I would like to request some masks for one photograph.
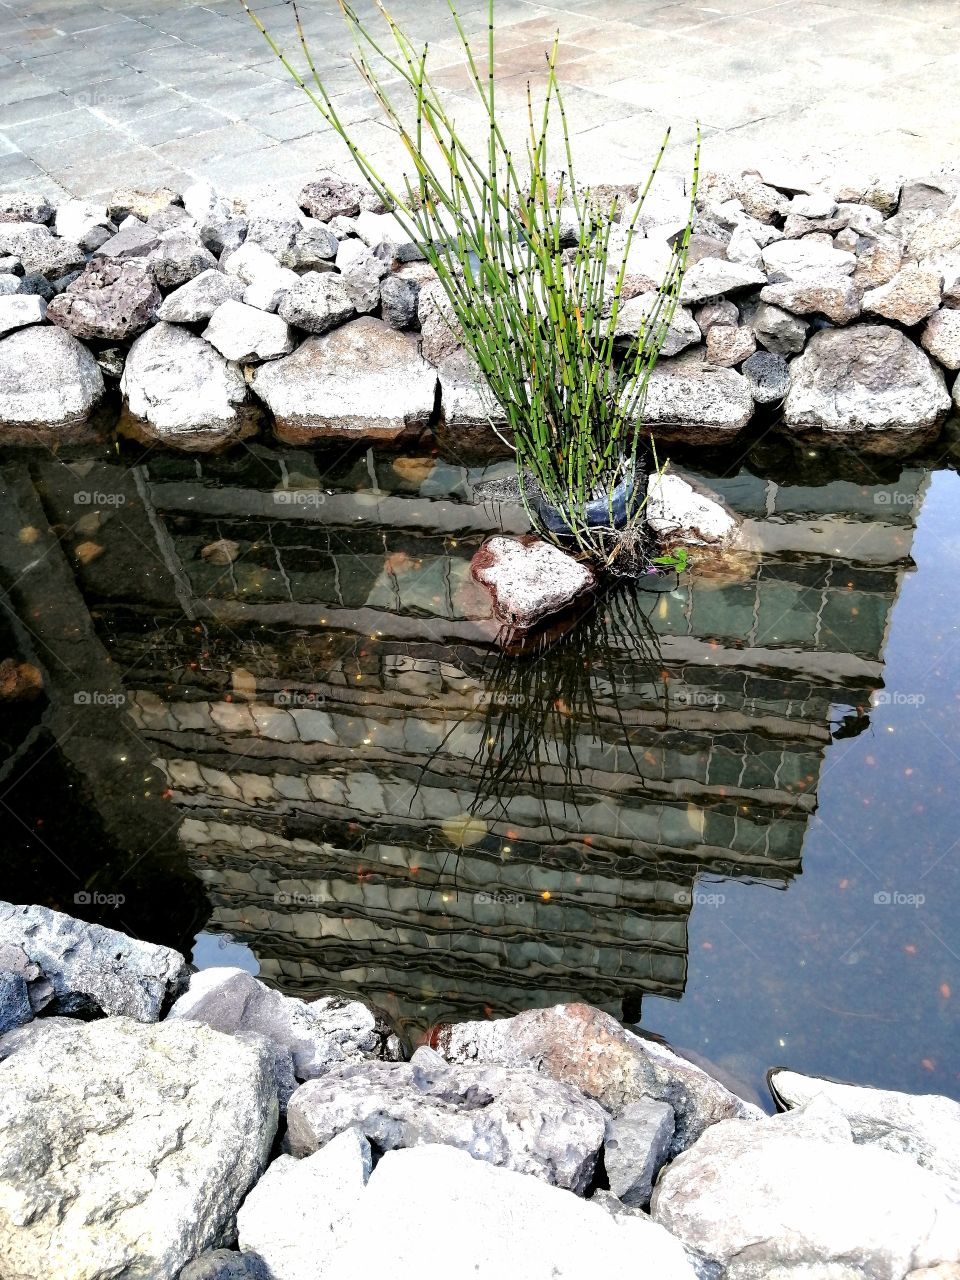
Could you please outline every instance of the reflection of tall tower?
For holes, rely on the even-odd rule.
[[[920,471],[904,471],[896,486],[777,487],[746,472],[722,486],[765,550],[719,576],[700,575],[671,594],[619,594],[543,657],[499,663],[466,565],[497,513],[465,502],[471,476],[458,466],[363,457],[323,479],[314,455],[262,453],[239,463],[162,459],[136,476],[143,518],[162,553],[170,587],[154,633],[142,631],[133,584],[112,586],[91,567],[85,585],[112,653],[129,676],[137,720],[185,816],[180,837],[213,902],[212,926],[250,944],[268,978],[297,991],[352,985],[411,1025],[580,997],[617,1012],[647,991],[680,995],[686,978],[686,920],[700,873],[787,882],[796,873],[825,748],[839,723],[855,733],[880,677],[884,631],[908,557]],[[536,764],[499,781],[499,795],[477,805],[486,758],[526,734],[517,758]],[[237,559],[217,565],[200,552],[222,538],[240,544]],[[638,637],[653,631],[661,656],[649,663]]]

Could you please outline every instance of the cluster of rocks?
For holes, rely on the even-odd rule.
[[[372,1241],[382,1242],[391,1274],[412,1280],[423,1273],[425,1249],[453,1276],[583,1277],[603,1259],[604,1273],[661,1280],[801,1280],[955,1280],[960,1268],[960,1103],[825,1081],[782,1069],[771,1073],[771,1093],[784,1113],[770,1116],[673,1051],[586,1005],[562,1005],[496,1021],[442,1026],[407,1060],[398,1039],[358,1000],[287,998],[240,969],[213,969],[191,974],[181,955],[42,908],[0,904],[0,1255],[7,1280],[120,1274],[145,1280],[352,1280],[369,1273]]]
[[[104,206],[71,199],[54,209],[43,197],[0,195],[0,445],[82,440],[108,383],[120,381],[125,428],[149,440],[192,450],[218,448],[269,423],[278,439],[298,444],[333,435],[384,441],[438,427],[463,445],[495,444],[504,416],[482,387],[438,280],[398,221],[368,189],[324,173],[293,198],[273,191],[241,201],[226,199],[203,181],[183,191],[119,191]],[[701,184],[681,299],[647,392],[645,420],[661,439],[722,445],[774,406],[791,435],[836,440],[879,452],[904,452],[930,440],[960,393],[960,180],[814,183],[802,174],[762,168],[737,175],[706,175]],[[614,231],[611,271],[628,256],[618,336],[627,343],[645,322],[688,209],[688,195],[665,179],[643,205],[629,253],[623,226]],[[621,219],[634,212],[625,199]]]

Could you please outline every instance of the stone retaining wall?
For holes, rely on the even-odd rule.
[[[0,195],[0,445],[52,445],[93,439],[105,426],[98,408],[118,384],[122,396],[121,431],[177,448],[208,451],[263,430],[297,445],[331,436],[386,441],[436,428],[464,447],[496,444],[497,410],[459,344],[447,302],[431,268],[371,191],[326,173],[293,197],[274,192],[232,201],[201,181],[184,191],[117,191],[106,206],[73,199],[55,208],[36,195]],[[866,452],[903,453],[932,439],[960,392],[960,177],[816,187],[800,174],[761,170],[738,175],[704,175],[679,307],[649,386],[645,417],[659,439],[713,445],[738,437],[759,414],[790,435],[852,444]],[[645,204],[629,255],[619,333],[625,343],[639,331],[687,214],[687,198],[679,181],[665,176]],[[622,187],[624,218],[637,190]]]

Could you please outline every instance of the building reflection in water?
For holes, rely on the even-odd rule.
[[[687,917],[711,880],[732,877],[783,890],[798,873],[824,751],[834,735],[859,732],[880,677],[885,632],[904,572],[925,471],[895,467],[891,481],[778,482],[749,470],[715,484],[742,515],[759,550],[717,570],[697,569],[660,595],[625,584],[536,654],[502,656],[486,601],[468,577],[468,562],[487,531],[521,522],[517,512],[469,502],[477,471],[437,460],[357,454],[330,471],[321,455],[261,451],[226,460],[150,459],[132,472],[100,463],[86,481],[130,493],[100,538],[109,552],[77,570],[98,634],[124,679],[139,733],[183,816],[178,837],[212,904],[206,930],[250,947],[265,977],[292,993],[357,989],[415,1036],[435,1020],[507,1013],[533,1005],[580,998],[635,1021],[645,992],[680,997],[687,977]],[[68,468],[41,464],[45,501],[71,519]],[[163,565],[147,576],[129,561],[134,537]]]

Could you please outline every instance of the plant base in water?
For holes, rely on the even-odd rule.
[[[574,528],[607,529],[615,530],[625,527],[643,502],[646,475],[639,463],[634,467],[625,467],[623,477],[610,491],[603,490],[576,512],[562,510],[548,501],[539,488],[527,494],[530,505],[537,519],[546,531],[561,536],[574,536]]]

